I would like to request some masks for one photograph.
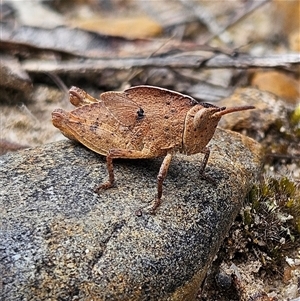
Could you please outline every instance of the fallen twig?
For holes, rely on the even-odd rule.
[[[260,57],[255,57],[245,54],[240,54],[235,57],[229,56],[223,54],[217,55],[209,59],[193,52],[194,53],[185,53],[164,57],[137,58],[111,59],[97,59],[75,60],[71,60],[64,62],[60,61],[30,60],[23,60],[22,65],[23,69],[30,73],[35,73],[52,72],[58,74],[66,74],[71,72],[90,73],[97,73],[102,70],[107,69],[129,69],[137,67],[176,68],[190,68],[195,69],[200,68],[234,68],[243,69],[259,67],[260,68],[278,68],[291,69],[300,63],[300,57],[298,53],[283,54],[277,55],[277,54]]]

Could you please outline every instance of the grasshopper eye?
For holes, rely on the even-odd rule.
[[[193,120],[194,127],[199,129],[205,127],[207,122],[207,118],[208,118],[210,114],[208,110],[204,108],[203,108],[196,112],[196,113]]]

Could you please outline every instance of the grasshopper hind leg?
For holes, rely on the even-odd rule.
[[[109,177],[107,181],[95,187],[94,190],[97,194],[103,189],[107,189],[113,187],[115,180],[113,168],[113,158],[148,158],[149,156],[145,153],[137,151],[132,151],[120,149],[113,149],[109,151],[106,160],[107,168]],[[161,165],[157,178],[157,196],[153,205],[150,210],[150,214],[155,214],[157,210],[161,203],[162,194],[163,188],[163,183],[167,175],[168,170],[172,159],[172,153],[168,153],[165,157]]]
[[[107,181],[99,185],[94,188],[94,192],[98,193],[103,189],[108,189],[114,186],[115,180],[113,166],[113,159],[120,158],[132,159],[141,158],[149,158],[149,156],[147,152],[133,150],[121,149],[110,149],[106,157],[106,161],[107,169],[109,177]]]

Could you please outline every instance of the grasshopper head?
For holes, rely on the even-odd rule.
[[[219,122],[222,116],[230,113],[250,109],[254,109],[254,106],[246,106],[226,108],[227,107],[217,107],[213,105],[205,104],[204,105],[198,104],[190,109],[186,116],[184,132],[183,137],[183,152],[187,154],[194,154],[202,151],[212,138]]]
[[[215,128],[217,125],[222,116],[230,113],[245,110],[253,109],[256,107],[252,106],[248,106],[232,107],[229,108],[223,107],[209,106],[211,107],[204,107],[197,111],[194,117],[194,122],[193,120],[194,126],[195,128],[206,131],[210,128]]]

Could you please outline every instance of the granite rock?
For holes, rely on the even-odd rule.
[[[148,210],[156,195],[156,178],[162,158],[147,160],[115,160],[116,187],[105,191],[98,195],[93,192],[93,188],[107,177],[105,158],[92,152],[81,145],[70,141],[64,141],[1,156],[1,233],[0,261],[3,281],[1,300],[144,300],[195,300],[197,292],[213,259],[242,205],[247,193],[260,175],[262,157],[259,144],[249,138],[233,132],[218,129],[210,144],[211,154],[206,171],[217,182],[213,184],[199,178],[199,168],[203,155],[186,156],[177,154],[173,159],[164,185],[162,204],[155,215],[149,215]]]

